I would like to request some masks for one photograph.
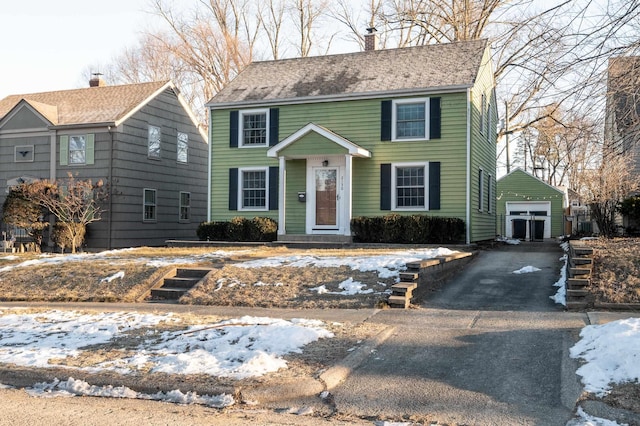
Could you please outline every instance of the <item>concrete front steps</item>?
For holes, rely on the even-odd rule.
[[[199,268],[177,268],[166,274],[150,291],[150,301],[176,301],[190,290],[202,280],[213,269]]]

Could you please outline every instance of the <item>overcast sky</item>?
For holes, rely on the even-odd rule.
[[[143,11],[149,0],[110,0],[106,1],[82,0],[20,0],[3,2],[0,12],[0,38],[3,42],[0,48],[0,99],[12,94],[71,89],[85,86],[82,73],[88,66],[107,63],[122,49],[135,44],[140,30],[154,22],[154,17]]]

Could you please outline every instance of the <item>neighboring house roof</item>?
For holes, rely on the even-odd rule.
[[[553,186],[524,170],[518,167],[507,174],[496,180],[497,184],[507,179],[511,176],[518,174],[523,174],[532,179],[559,193],[564,195],[563,189]],[[527,189],[523,188],[520,192],[526,193]]]
[[[118,124],[140,108],[159,93],[169,87],[174,88],[173,84],[168,81],[111,86],[90,87],[80,89],[24,94],[10,95],[0,101],[0,121],[23,101],[27,103],[55,126],[65,126],[95,124],[112,123]]]
[[[456,89],[461,90],[474,84],[482,63],[484,52],[488,45],[486,40],[470,41],[392,49],[373,50],[354,53],[251,63],[230,83],[214,96],[208,105],[215,108],[226,105],[263,104],[278,101],[363,96],[386,93],[393,94],[411,93],[427,89]]]

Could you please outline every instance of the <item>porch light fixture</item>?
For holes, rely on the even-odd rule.
[[[329,161],[328,160],[324,160],[323,162],[322,160],[322,165],[323,167],[327,167],[329,165]]]

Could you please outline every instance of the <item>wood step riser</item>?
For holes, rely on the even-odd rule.
[[[175,287],[179,288],[190,289],[198,283],[200,279],[194,278],[186,278],[174,277],[172,278],[165,278],[164,281],[163,287]]]
[[[151,294],[152,298],[156,298],[172,300],[177,300],[187,292],[186,290],[182,289],[158,288],[160,289],[152,289]]]

